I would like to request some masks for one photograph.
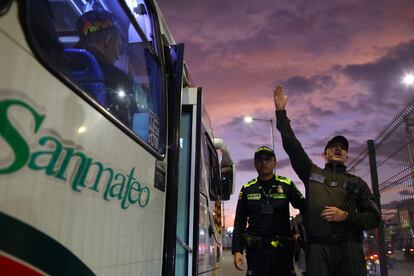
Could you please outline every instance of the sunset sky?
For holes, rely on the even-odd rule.
[[[265,119],[275,119],[272,93],[275,85],[281,83],[288,98],[288,115],[297,136],[315,164],[323,166],[322,152],[328,138],[338,134],[346,136],[350,142],[350,160],[366,147],[366,140],[375,139],[390,121],[414,95],[414,88],[402,83],[403,74],[414,73],[414,1],[410,0],[254,0],[157,0],[176,42],[185,43],[185,60],[195,84],[203,88],[204,99],[213,124],[215,136],[224,139],[237,166],[235,192],[230,201],[225,203],[226,226],[232,225],[238,193],[242,185],[257,175],[252,160],[255,149],[262,145],[271,145],[270,124],[266,122],[256,121],[248,125],[242,120],[245,115]],[[275,144],[278,163],[276,173],[291,178],[303,193],[303,185],[290,167],[290,163],[282,147],[279,133],[275,128]]]

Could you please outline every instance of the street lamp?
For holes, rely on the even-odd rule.
[[[414,74],[410,73],[408,73],[404,75],[402,79],[402,83],[403,83],[407,86],[412,86],[414,83]]]
[[[250,123],[254,121],[263,121],[268,122],[270,123],[271,131],[271,137],[272,147],[273,151],[275,151],[274,142],[274,134],[273,119],[269,119],[255,118],[248,116],[244,117],[244,123]]]

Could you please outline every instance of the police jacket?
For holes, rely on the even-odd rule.
[[[324,237],[338,235],[347,236],[358,240],[363,230],[371,229],[377,227],[381,219],[381,215],[377,206],[373,200],[372,194],[365,181],[358,177],[346,172],[346,165],[335,163],[328,163],[323,169],[313,164],[295,136],[285,110],[281,111],[276,111],[277,123],[277,129],[280,131],[284,148],[290,159],[292,166],[296,173],[303,182],[305,186],[306,196],[306,213],[304,218],[304,222],[311,241],[313,237]],[[348,216],[347,220],[339,222],[329,222],[321,218],[321,213],[325,206],[333,206],[348,212]]]
[[[243,185],[240,192],[236,210],[234,225],[232,245],[232,253],[239,252],[243,252],[243,236],[245,232],[257,236],[270,239],[276,235],[283,237],[290,237],[289,202],[295,207],[303,211],[305,206],[305,201],[303,196],[290,179],[282,176],[275,175],[272,179],[266,181],[262,181],[256,178]],[[245,227],[248,222],[248,228]]]

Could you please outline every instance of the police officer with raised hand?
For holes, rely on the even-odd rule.
[[[291,180],[285,177],[273,174],[277,162],[273,150],[267,147],[259,147],[254,154],[254,164],[259,176],[243,185],[240,192],[235,216],[232,246],[232,253],[234,256],[234,264],[237,269],[243,270],[243,248],[247,249],[246,259],[247,259],[247,275],[265,276],[269,275],[278,275],[285,276],[294,274],[293,265],[293,242],[291,234],[289,207],[289,203],[304,212],[305,202],[303,196]]]
[[[283,146],[290,159],[293,168],[305,185],[306,195],[306,212],[304,219],[307,231],[308,250],[307,255],[307,275],[330,276],[366,276],[367,274],[362,245],[362,238],[363,230],[373,229],[378,226],[381,219],[380,213],[366,182],[359,177],[347,173],[345,164],[349,145],[347,139],[343,136],[336,136],[329,140],[322,155],[326,163],[324,168],[317,167],[310,159],[295,136],[286,113],[287,96],[283,92],[282,88],[279,84],[274,91],[274,101],[276,109],[277,127],[281,134]]]

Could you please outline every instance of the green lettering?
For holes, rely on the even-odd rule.
[[[142,188],[139,195],[139,199],[138,203],[140,207],[144,207],[148,204],[150,196],[150,191],[148,187],[143,187],[145,188]],[[146,194],[145,200],[142,200],[141,196],[144,194]]]
[[[89,173],[91,166],[96,166],[97,170],[95,174],[94,173],[95,180],[92,187],[88,188],[94,191],[99,192],[98,185],[99,187],[99,182],[101,178],[103,172],[105,171],[108,173],[107,176],[107,186],[108,184],[109,186],[112,181],[113,177],[113,173],[114,173],[112,168],[104,168],[103,164],[101,162],[97,161],[92,163],[92,159],[88,158],[86,162],[84,172],[81,179],[80,180],[82,186],[86,186],[85,182],[86,178]]]
[[[79,192],[80,192],[78,186],[86,187],[84,183],[81,181],[84,177],[83,175],[84,173],[86,161],[88,163],[91,158],[86,157],[84,153],[80,152],[74,152],[74,148],[63,148],[66,152],[64,160],[63,159],[62,164],[60,167],[59,171],[55,177],[60,179],[66,181],[66,170],[69,164],[73,157],[78,157],[78,161],[75,166],[75,175],[71,177],[72,181],[72,190]]]
[[[14,162],[4,168],[0,168],[0,174],[6,174],[15,172],[22,168],[26,163],[30,156],[30,149],[27,143],[21,135],[15,128],[9,120],[8,115],[8,109],[13,106],[19,106],[24,108],[29,111],[33,116],[35,122],[34,129],[34,133],[37,133],[45,117],[45,116],[38,113],[28,104],[19,100],[9,99],[0,101],[0,135],[5,139],[6,143],[10,146],[13,151],[14,155]]]
[[[82,188],[88,187],[94,191],[99,192],[100,181],[106,183],[104,194],[104,199],[108,201],[115,197],[121,201],[121,208],[126,209],[131,205],[138,203],[140,207],[144,207],[148,204],[150,197],[150,190],[147,186],[142,188],[140,183],[134,178],[135,168],[131,168],[129,175],[118,173],[114,175],[114,171],[111,167],[106,168],[102,162],[95,161],[80,151],[76,152],[74,148],[64,148],[62,142],[57,138],[53,136],[43,136],[38,140],[38,144],[43,147],[43,150],[36,151],[31,154],[29,144],[13,122],[8,116],[9,108],[15,106],[21,107],[30,112],[34,120],[34,126],[33,133],[37,134],[45,118],[45,115],[40,114],[30,105],[20,100],[12,99],[0,100],[0,135],[10,147],[14,156],[14,160],[12,160],[2,167],[0,167],[0,174],[6,174],[15,172],[19,170],[27,164],[29,169],[36,171],[44,170],[46,175],[55,177],[66,182],[68,176],[71,182],[72,190],[80,192]]]
[[[133,183],[134,177],[135,168],[134,166],[131,170],[129,176],[128,174],[128,179],[127,188],[125,192],[125,194],[122,199],[121,206],[124,210],[125,209],[129,206],[129,195],[132,184],[131,186],[132,181]]]
[[[116,183],[113,185],[108,185],[105,192],[104,197],[105,200],[110,200],[108,197],[112,198],[117,196],[119,200],[120,199],[122,198],[122,194],[125,184],[125,175],[119,173],[115,175],[114,179],[117,180],[120,178],[121,180],[120,182]],[[108,196],[109,193],[109,197]]]
[[[129,203],[129,199],[128,201],[129,195],[128,197],[130,190],[131,184],[128,182],[130,181],[128,181],[126,190],[121,202],[121,207],[122,209],[126,209],[128,208],[130,204]]]
[[[51,151],[40,151],[32,153],[30,160],[28,164],[28,167],[33,170],[40,170],[45,169],[46,174],[50,176],[55,174],[59,171],[57,170],[54,171],[57,161],[58,161],[62,151],[62,145],[59,140],[54,137],[50,136],[45,136],[39,139],[39,145],[45,146],[48,141],[53,142],[55,150]],[[46,157],[48,160],[48,165],[41,165],[42,160],[41,159]]]
[[[131,185],[129,194],[128,195],[128,200],[130,203],[131,204],[135,204],[139,199],[139,195],[141,190],[140,183],[136,181],[134,181]],[[133,196],[133,192],[131,191],[136,191],[136,196],[134,200]],[[136,188],[135,186],[136,184]]]

